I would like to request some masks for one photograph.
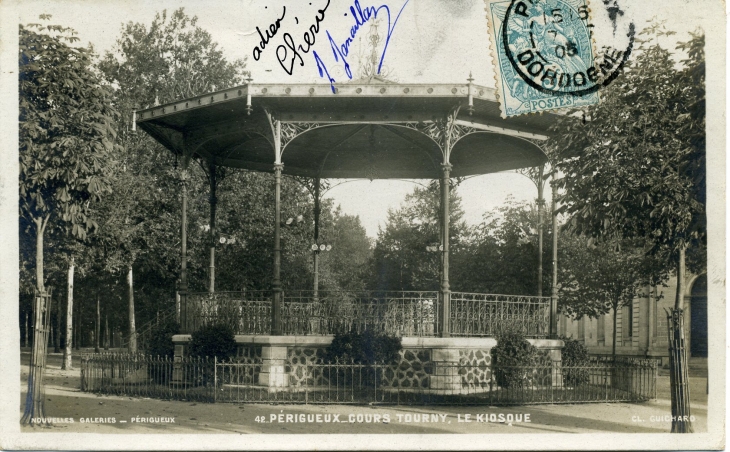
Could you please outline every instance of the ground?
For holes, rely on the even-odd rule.
[[[49,428],[23,426],[23,431],[54,432],[121,433],[453,433],[565,433],[608,432],[665,433],[670,431],[669,377],[663,371],[658,378],[657,400],[637,404],[608,403],[562,405],[541,405],[514,407],[466,406],[360,406],[336,405],[210,404],[98,395],[79,391],[80,374],[78,352],[74,360],[74,370],[60,370],[61,354],[49,354],[46,375],[46,416],[57,418],[73,418],[74,423],[57,423]],[[705,432],[707,428],[707,377],[700,374],[690,377],[691,407],[696,432]],[[19,418],[23,410],[27,385],[29,352],[21,352],[21,402]],[[490,414],[521,416],[524,421],[528,414],[530,422],[488,422]],[[115,423],[82,423],[81,418],[114,418]],[[136,422],[137,418],[150,418],[168,421],[164,423]],[[322,414],[321,419],[340,419],[339,423],[316,422],[316,414]],[[423,422],[422,417],[430,419],[437,414],[438,422]],[[295,422],[302,413],[305,422]],[[306,423],[307,414],[313,422]]]

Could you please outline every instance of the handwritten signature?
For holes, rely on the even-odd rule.
[[[306,48],[301,44],[297,45],[290,33],[284,33],[283,38],[286,45],[279,45],[276,50],[276,55],[279,62],[288,75],[292,75],[295,61],[299,60],[300,66],[304,66],[304,61],[301,53],[308,53],[316,41],[316,37],[319,31],[319,25],[325,18],[326,11],[330,4],[330,0],[327,0],[327,4],[321,9],[319,9],[315,21],[303,35],[303,38]],[[285,65],[285,61],[288,66]]]
[[[353,79],[353,74],[347,59],[351,50],[351,46],[360,28],[372,19],[377,19],[379,15],[387,15],[387,32],[377,71],[380,73],[390,40],[402,12],[410,0],[406,0],[393,20],[390,8],[384,4],[377,6],[361,6],[360,0],[355,0],[349,9],[355,23],[350,29],[349,36],[339,45],[328,30],[325,31],[335,62],[343,64],[348,79]],[[331,0],[327,0],[326,5],[317,11],[314,21],[302,35],[303,44],[297,44],[291,34],[285,31],[282,36],[283,44],[277,45],[275,53],[280,65],[288,75],[292,75],[297,61],[300,66],[304,66],[303,54],[307,54],[311,51],[320,77],[326,77],[331,86],[332,92],[336,92],[334,85],[336,81],[330,74],[324,62],[318,53],[312,49],[320,29],[320,24],[324,20]],[[262,32],[260,28],[255,27],[261,40],[253,50],[253,58],[258,61],[266,47],[277,34],[286,15],[286,7],[284,7],[281,16]],[[299,20],[295,18],[298,25]]]
[[[379,13],[384,12],[387,16],[387,32],[377,71],[378,75],[380,73],[392,34],[403,10],[410,0],[406,0],[393,21],[390,9],[387,5],[361,7],[359,0],[355,0],[350,9],[352,16],[355,20],[355,24],[350,29],[349,36],[344,40],[342,44],[337,43],[328,30],[326,32],[334,58],[335,62],[339,63],[341,61],[344,66],[345,72],[349,79],[353,78],[352,72],[349,64],[346,59],[349,56],[350,46],[353,42],[360,28],[371,19],[377,19]],[[326,77],[330,84],[333,93],[336,92],[334,85],[336,81],[330,74],[324,62],[317,52],[314,50],[312,54],[315,60],[320,77]]]

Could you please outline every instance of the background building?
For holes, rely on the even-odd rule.
[[[616,354],[621,355],[662,358],[662,364],[668,364],[668,342],[666,309],[670,309],[674,305],[676,289],[676,276],[668,280],[667,287],[647,287],[645,296],[637,297],[631,305],[621,308],[617,314]],[[690,357],[697,358],[706,358],[708,341],[707,322],[707,274],[700,275],[688,275],[685,295],[685,324]],[[613,310],[597,319],[585,317],[579,320],[575,320],[560,314],[558,329],[561,335],[572,337],[584,342],[591,354],[611,354],[613,335]]]

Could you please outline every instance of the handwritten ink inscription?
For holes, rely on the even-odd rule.
[[[266,29],[266,35],[263,34],[257,25],[256,29],[261,39],[258,45],[254,47],[253,54],[254,59],[257,61],[260,59],[262,52],[271,39],[275,36],[281,26],[281,22],[284,18],[286,13],[286,8],[284,5],[283,9],[282,16],[279,18]]]
[[[387,23],[386,34],[377,72],[380,73],[388,47],[399,19],[409,0],[404,2],[393,18],[390,7],[386,4],[374,6],[364,6],[360,4],[360,0],[354,0],[349,9],[350,15],[355,21],[344,40],[335,39],[329,29],[325,30],[326,37],[335,63],[343,66],[346,76],[350,79],[354,78],[348,59],[352,45],[361,27],[370,21],[383,17]],[[296,41],[290,32],[284,31],[281,37],[282,43],[277,45],[275,53],[278,61],[282,68],[288,75],[292,75],[297,62],[300,67],[305,65],[304,55],[311,53],[319,76],[325,78],[330,84],[333,93],[336,92],[334,85],[336,81],[331,75],[324,60],[317,51],[313,49],[320,31],[320,26],[325,19],[331,0],[327,0],[323,8],[318,9],[312,23],[302,35],[300,43]],[[281,16],[272,23],[262,32],[259,27],[255,27],[260,37],[260,42],[253,48],[253,57],[257,62],[266,48],[285,24],[283,22],[286,16],[286,7],[284,7]],[[299,24],[299,19],[295,16],[295,23]]]
[[[303,42],[307,45],[306,50],[301,44],[296,45],[290,33],[284,33],[283,38],[286,45],[278,45],[276,52],[277,58],[280,64],[287,74],[292,75],[295,60],[298,59],[300,63],[300,66],[304,66],[304,60],[300,53],[309,53],[316,40],[316,36],[319,31],[319,25],[325,18],[326,11],[330,4],[330,0],[327,0],[327,4],[321,9],[319,9],[315,21],[303,35]],[[286,66],[285,62],[289,57],[289,51],[291,51],[291,55],[288,67]]]

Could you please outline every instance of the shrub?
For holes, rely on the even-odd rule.
[[[172,340],[172,336],[179,333],[180,327],[174,320],[172,320],[159,325],[152,330],[148,342],[145,347],[145,353],[152,356],[169,357],[174,357],[174,344]]]
[[[193,333],[189,345],[189,356],[206,357],[217,357],[219,361],[228,359],[235,354],[237,346],[235,341],[233,329],[229,325],[219,324],[205,325]]]
[[[559,338],[565,343],[561,353],[562,359],[562,372],[565,386],[577,386],[589,382],[589,373],[587,369],[581,367],[589,365],[589,358],[588,351],[583,343],[575,339],[563,336]]]
[[[325,354],[325,360],[329,362],[334,362],[337,360],[347,362],[351,360],[356,363],[370,366],[376,363],[381,364],[392,364],[398,361],[400,356],[399,353],[402,349],[401,338],[382,334],[376,334],[370,331],[366,331],[362,333],[352,331],[342,334],[336,334],[332,342],[327,348]]]
[[[491,351],[493,367],[493,371],[498,385],[505,388],[513,387],[521,387],[527,383],[530,373],[529,369],[520,368],[527,366],[534,366],[538,362],[540,355],[538,351],[533,345],[529,343],[521,332],[513,329],[508,329],[497,335],[497,344]]]

